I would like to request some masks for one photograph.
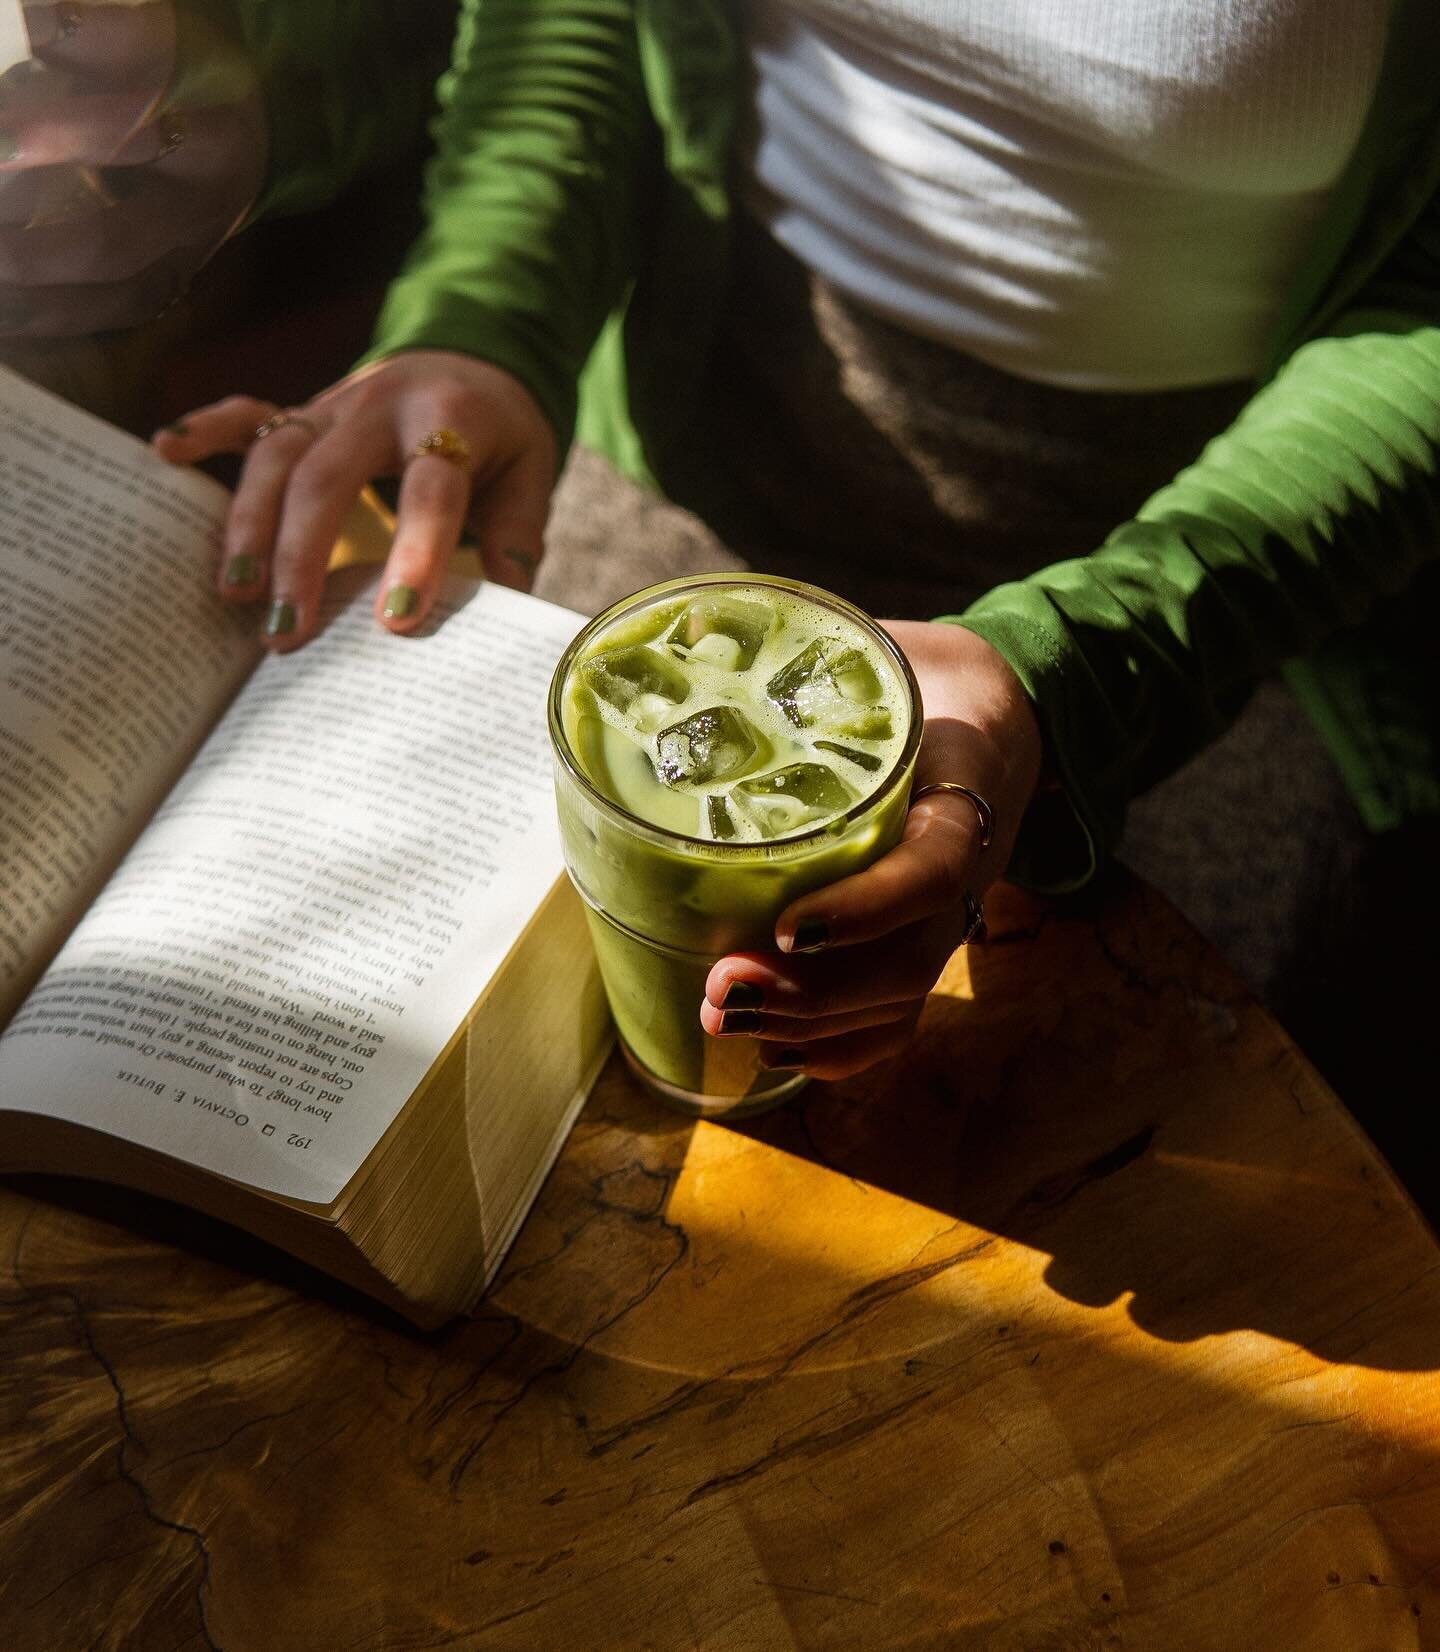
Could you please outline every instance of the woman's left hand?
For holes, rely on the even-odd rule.
[[[896,622],[887,627],[909,659],[921,689],[927,718],[913,783],[915,792],[940,781],[958,782],[980,794],[993,810],[993,840],[983,848],[980,812],[967,796],[935,791],[911,806],[901,843],[867,869],[797,900],[780,915],[775,929],[779,953],[732,954],[718,961],[709,974],[700,1020],[708,1034],[759,1037],[765,1065],[827,1079],[846,1077],[900,1051],[912,1036],[927,995],[974,920],[975,904],[1004,873],[1020,823],[1039,780],[1043,745],[1034,710],[1014,672],[995,649],[964,627],[944,623]]]

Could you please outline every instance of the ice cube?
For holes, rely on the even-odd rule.
[[[797,728],[817,727],[828,733],[868,739],[887,739],[891,733],[890,709],[879,703],[885,691],[873,665],[860,650],[836,637],[819,637],[811,643],[768,681],[766,692]]]
[[[737,671],[748,670],[776,617],[769,605],[713,593],[693,599],[682,613],[668,640],[698,658],[721,669]]]
[[[716,840],[727,841],[735,838],[736,828],[724,795],[712,794],[706,797],[707,820],[710,836]]]
[[[872,774],[880,769],[882,760],[879,756],[839,743],[827,740],[817,739],[813,743],[816,750],[824,751],[843,758]]]
[[[769,756],[768,743],[737,709],[722,705],[700,711],[660,732],[656,739],[656,771],[662,781],[672,786],[684,783],[706,784],[731,779],[755,767]]]
[[[656,700],[662,707],[671,708],[683,704],[689,693],[689,682],[682,668],[656,650],[645,646],[629,646],[594,655],[581,666],[581,676],[594,693],[621,712],[629,712],[639,704],[642,714],[653,718]]]
[[[799,762],[738,783],[729,794],[731,803],[767,838],[781,837],[845,811],[854,800],[854,793],[830,768],[816,763]]]

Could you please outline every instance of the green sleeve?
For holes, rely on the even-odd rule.
[[[1225,729],[1261,676],[1316,647],[1327,635],[1362,621],[1440,549],[1440,209],[1435,203],[1394,260],[1318,338],[1301,346],[1223,434],[1094,553],[997,588],[955,618],[1005,655],[1036,704],[1069,809],[1041,809],[1023,834],[1015,865],[1019,877],[1049,890],[1077,887],[1117,843],[1127,803]]]
[[[427,226],[386,298],[368,361],[411,348],[450,349],[482,357],[514,373],[536,397],[565,445],[574,429],[577,379],[606,316],[622,301],[635,263],[639,218],[655,194],[656,133],[646,104],[631,0],[464,0],[452,68],[442,83],[436,153],[426,181]]]
[[[182,53],[187,39],[198,47],[217,33],[241,49],[258,74],[265,102],[270,144],[267,177],[249,219],[295,213],[327,204],[363,175],[414,155],[422,142],[454,22],[456,0],[193,0],[180,14]],[[193,52],[191,78],[204,75],[204,53]]]

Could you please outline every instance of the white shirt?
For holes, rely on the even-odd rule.
[[[1390,0],[739,0],[754,89],[741,183],[748,204],[790,251],[852,298],[921,335],[934,337],[1023,377],[1079,388],[1147,389],[1205,384],[1253,374],[1330,192],[1353,151],[1375,90]]]

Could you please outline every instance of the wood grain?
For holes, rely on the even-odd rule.
[[[992,902],[992,942],[955,960],[906,1059],[738,1128],[689,1124],[639,1095],[617,1062],[604,1076],[490,1297],[471,1320],[421,1339],[238,1236],[112,1190],[17,1181],[0,1187],[1,1642],[7,1649],[362,1649],[857,1649],[1128,1652],[1393,1652],[1440,1647],[1440,1252],[1367,1142],[1284,1036],[1176,915],[1146,889],[1121,880],[1092,912],[1061,915],[1010,891]]]

